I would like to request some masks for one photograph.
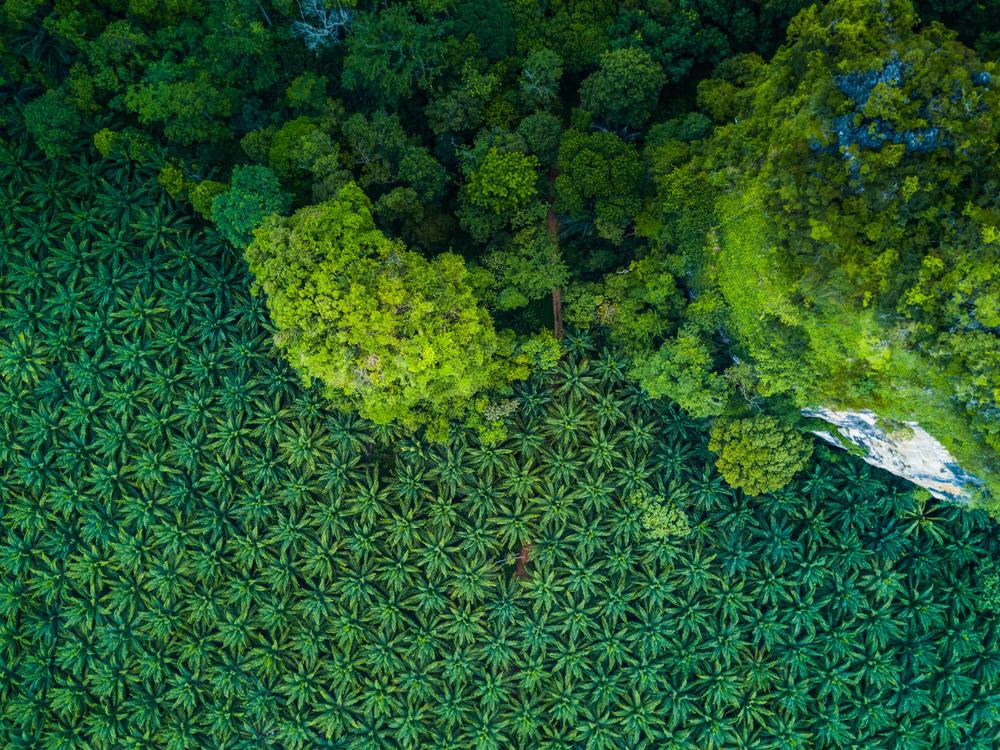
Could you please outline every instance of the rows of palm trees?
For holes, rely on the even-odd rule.
[[[146,175],[84,160],[49,166],[13,142],[0,160],[0,184],[26,211],[4,204],[0,274],[0,742],[11,748],[699,748],[995,748],[1000,742],[1000,634],[996,614],[977,609],[976,562],[998,553],[998,533],[983,515],[934,504],[853,458],[823,452],[802,480],[780,493],[751,499],[727,487],[714,470],[703,426],[625,382],[623,360],[585,335],[568,335],[569,355],[554,375],[523,384],[505,442],[487,446],[465,431],[438,445],[328,409],[271,351],[264,310],[250,294],[236,255],[180,214]],[[645,490],[671,499],[688,514],[690,536],[666,542],[649,539],[629,494]]]

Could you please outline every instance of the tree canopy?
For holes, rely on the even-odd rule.
[[[2,125],[13,136],[23,130],[49,158],[76,154],[88,138],[103,157],[153,169],[170,198],[185,203],[240,249],[266,217],[324,204],[352,183],[365,194],[376,229],[432,266],[445,252],[461,256],[471,296],[459,296],[493,315],[496,336],[521,348],[542,330],[563,331],[561,320],[601,336],[628,357],[630,377],[652,398],[671,398],[702,418],[789,417],[815,405],[872,409],[891,419],[918,421],[996,490],[1000,404],[994,372],[1000,329],[997,84],[1000,31],[992,2],[924,0],[657,0],[521,3],[505,0],[392,0],[383,4],[313,0],[16,1],[0,11],[0,76],[13,104]]]
[[[1000,216],[997,194],[1000,97],[996,89],[997,64],[982,61],[939,24],[920,29],[911,4],[838,0],[800,13],[789,30],[789,41],[766,66],[756,63],[734,69],[731,98],[738,120],[719,129],[709,147],[716,150],[720,253],[714,260],[719,286],[731,310],[732,328],[754,364],[759,389],[766,394],[790,393],[797,403],[863,404],[895,419],[916,419],[943,436],[955,452],[995,482],[987,445],[995,437],[996,400],[970,384],[981,380],[964,356],[975,335],[995,325],[1000,276],[994,230]]]
[[[476,395],[503,385],[516,373],[508,364],[513,342],[495,332],[490,316],[477,301],[467,269],[459,256],[445,252],[428,261],[376,228],[370,201],[356,185],[350,182],[330,201],[298,210],[290,218],[271,216],[258,231],[245,253],[257,288],[265,294],[276,329],[276,342],[294,367],[310,379],[319,380],[335,401],[349,406],[380,425],[394,421],[411,428],[426,425],[437,435],[447,433],[447,418],[466,416]]]
[[[0,740],[2,750],[500,750],[840,750],[844,748],[997,750],[1000,727],[1000,0],[8,0],[0,3]],[[864,449],[871,432],[901,445],[900,456]],[[947,457],[911,421],[947,445]]]

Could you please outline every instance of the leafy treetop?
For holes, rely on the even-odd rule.
[[[479,393],[504,386],[513,377],[524,377],[523,368],[512,366],[513,340],[495,333],[491,319],[474,295],[472,280],[460,256],[445,252],[429,261],[376,229],[370,201],[355,184],[349,183],[330,201],[301,209],[289,218],[272,216],[257,232],[245,254],[259,290],[265,293],[277,333],[276,340],[292,364],[308,378],[321,381],[330,397],[380,424],[397,422],[410,428],[427,425],[435,435],[447,434],[447,418],[469,413],[471,403]]]

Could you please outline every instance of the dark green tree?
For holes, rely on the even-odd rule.
[[[613,128],[641,128],[649,119],[657,103],[660,91],[666,79],[661,67],[642,48],[626,48],[602,54],[600,68],[584,80],[580,87],[581,105],[592,113],[597,121]]]
[[[641,190],[642,167],[636,149],[615,135],[607,132],[585,133],[574,129],[565,133],[561,142],[557,162],[559,174],[555,181],[556,209],[578,220],[591,222],[600,236],[615,244],[620,244],[624,239],[626,231],[641,207]]]
[[[251,165],[235,167],[229,187],[211,200],[211,215],[220,233],[233,245],[238,248],[246,247],[253,237],[253,232],[269,215],[286,213],[291,208],[291,198],[281,187],[276,175],[266,167]]]
[[[26,105],[24,109],[24,121],[26,130],[33,136],[38,147],[48,158],[55,158],[69,154],[72,146],[79,134],[82,123],[78,112],[66,99],[65,95],[58,90],[53,89],[46,92]]]
[[[446,43],[442,26],[438,21],[421,19],[407,5],[395,4],[379,11],[359,14],[346,40],[347,54],[343,61],[342,82],[346,88],[383,106],[390,107],[408,98],[418,89],[427,91],[446,65]]]

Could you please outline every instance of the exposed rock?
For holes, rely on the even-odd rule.
[[[854,452],[863,451],[864,460],[929,490],[935,497],[963,504],[969,503],[977,489],[982,487],[982,482],[962,468],[942,444],[916,423],[908,422],[887,424],[871,411],[838,411],[821,407],[803,410],[803,415],[822,419],[837,428],[831,431],[817,430],[813,433],[841,448]]]
[[[880,150],[887,144],[903,145],[908,153],[929,152],[942,145],[952,145],[943,136],[940,128],[931,126],[906,130],[897,130],[882,118],[865,116],[864,109],[877,85],[883,85],[890,88],[900,88],[912,74],[912,67],[901,62],[894,52],[879,70],[858,71],[834,76],[834,81],[839,90],[855,105],[854,110],[832,119],[832,142],[824,145],[814,138],[809,145],[814,152],[832,154],[840,153],[845,161],[852,163],[855,157],[851,150],[855,146],[861,150]],[[987,71],[971,73],[971,80],[975,86],[988,87],[992,79]],[[857,167],[852,164],[852,176],[858,177],[854,172]]]

